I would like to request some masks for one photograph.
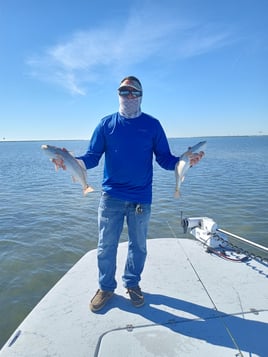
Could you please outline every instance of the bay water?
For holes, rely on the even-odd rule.
[[[88,171],[88,183],[95,188],[94,192],[84,196],[80,184],[73,183],[67,171],[55,171],[53,165],[41,149],[41,144],[47,144],[65,147],[76,155],[82,155],[86,150],[88,141],[0,142],[0,329],[0,348],[18,325],[38,302],[72,265],[89,250],[96,248],[98,235],[97,228],[97,211],[101,188],[103,159],[98,167]],[[221,228],[268,247],[268,162],[266,153],[268,152],[268,136],[247,136],[241,137],[178,138],[169,139],[171,151],[178,156],[200,140],[207,140],[207,150],[204,159],[196,166],[190,169],[181,188],[181,198],[174,199],[175,185],[175,172],[163,170],[154,162],[153,203],[148,239],[163,237],[181,237],[190,238],[189,234],[184,235],[180,223],[181,211],[184,217],[199,216],[206,216],[214,219]],[[125,226],[121,240],[127,240],[127,230]]]

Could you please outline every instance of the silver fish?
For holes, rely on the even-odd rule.
[[[67,149],[49,145],[42,145],[41,147],[44,151],[50,158],[50,159],[55,165],[55,169],[57,170],[61,168],[70,172],[74,182],[78,181],[82,186],[84,195],[95,190],[87,184],[87,174],[86,169],[79,163],[80,162],[73,157]]]
[[[190,156],[195,153],[198,153],[205,150],[206,142],[207,141],[203,141],[191,147],[189,147],[188,151],[187,151],[180,156],[180,159],[176,165],[175,170],[176,185],[175,192],[175,197],[179,197],[180,195],[180,187],[185,178],[185,176],[189,168],[191,167],[190,162]]]

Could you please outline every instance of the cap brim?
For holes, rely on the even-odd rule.
[[[122,88],[129,88],[129,87],[134,89],[138,91],[142,91],[142,87],[136,80],[132,80],[128,78],[124,80],[120,85],[118,89],[118,90]]]
[[[134,85],[130,84],[121,84],[119,88],[117,89],[119,90],[123,88],[129,88],[129,87],[134,89],[138,91],[142,91],[140,90],[142,89]]]

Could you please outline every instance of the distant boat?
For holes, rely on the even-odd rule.
[[[141,286],[144,293],[146,304],[140,308],[136,308],[131,305],[124,288],[118,287],[116,294],[100,312],[92,313],[89,309],[89,301],[95,293],[97,281],[96,250],[91,251],[81,258],[38,304],[15,331],[0,352],[1,357],[14,356],[27,357],[34,356],[91,357],[126,356],[130,357],[175,356],[200,357],[215,356],[219,357],[250,356],[268,357],[268,262],[266,258],[268,249],[218,228],[214,221],[206,217],[193,217],[181,219],[185,232],[189,229],[196,239],[172,238],[148,239],[148,255]],[[117,281],[120,282],[127,251],[127,242],[119,244]],[[232,236],[245,246],[252,245],[261,252],[259,257],[229,243],[227,235]]]

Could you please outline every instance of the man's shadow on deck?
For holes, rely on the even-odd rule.
[[[241,351],[249,352],[249,354],[253,353],[261,357],[268,357],[268,345],[267,341],[268,333],[268,323],[253,320],[255,314],[263,314],[263,312],[251,311],[238,312],[234,315],[229,315],[223,312],[213,309],[175,298],[163,295],[144,293],[146,304],[140,308],[131,307],[129,299],[116,294],[109,306],[105,307],[102,313],[106,313],[110,309],[116,308],[142,316],[148,320],[152,321],[152,325],[160,325],[182,335],[205,341],[210,344],[221,346],[237,350],[237,347],[232,339],[233,337]],[[161,305],[167,306],[170,310],[175,309],[174,313],[162,310]],[[194,317],[182,317],[185,312]],[[244,317],[249,314],[249,315],[250,321]],[[268,310],[265,310],[266,314]]]

